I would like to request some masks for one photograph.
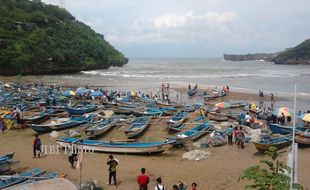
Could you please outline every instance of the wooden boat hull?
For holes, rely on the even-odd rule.
[[[177,135],[176,140],[177,142],[182,143],[189,141],[194,141],[204,135],[208,132],[211,126],[210,126],[208,122],[205,122],[201,124],[196,126],[191,129]]]
[[[287,134],[293,133],[292,132],[292,127],[288,126],[282,126],[278,124],[270,123],[268,125],[269,129],[273,132],[271,133]]]
[[[84,124],[91,121],[92,118],[91,117],[87,118],[82,116],[81,117],[73,118],[64,122],[55,124],[50,124],[46,125],[42,124],[43,125],[32,124],[26,125],[28,126],[33,130],[36,132],[41,133],[46,133],[48,132],[61,130],[66,129],[77,126]]]
[[[116,125],[117,121],[115,118],[114,120],[108,123],[99,123],[92,127],[86,129],[85,132],[88,137],[97,137],[104,134],[105,133],[110,130]],[[99,125],[104,125],[102,126]],[[98,127],[95,126],[100,126]]]
[[[207,117],[211,120],[222,122],[223,121],[227,121],[230,119],[225,115],[218,114],[210,112],[208,114],[207,112]]]
[[[150,120],[149,118],[144,117],[142,118],[137,118],[133,121],[131,125],[128,129],[128,130],[125,131],[126,136],[129,138],[134,138],[139,135],[143,133],[147,128],[149,124]],[[139,126],[134,128],[133,129],[133,125],[137,124],[137,122]]]
[[[11,169],[10,166],[11,166],[13,157],[15,153],[13,152],[14,153],[10,153],[0,157],[0,174],[3,174],[1,173],[6,172],[10,170]]]
[[[292,141],[292,139],[291,135],[287,135],[285,136],[272,138],[265,141],[253,142],[254,145],[259,152],[263,153],[267,150],[272,146],[276,147],[279,150],[287,147],[291,145]]]
[[[168,124],[167,126],[170,130],[170,128],[173,129],[176,127],[180,126],[186,119],[188,115],[188,113],[186,112],[178,112],[173,116],[172,116],[170,120],[168,120],[167,124]]]
[[[87,106],[78,108],[74,107],[68,107],[66,108],[69,114],[74,115],[83,115],[83,114],[92,112],[96,110],[97,108],[97,106],[95,105],[91,105]]]
[[[48,190],[77,190],[77,189],[74,184],[67,180],[68,179],[60,178],[56,178],[54,179],[49,179],[35,182],[23,184],[12,187],[7,188],[7,190],[19,190],[23,189],[32,190],[43,190],[41,189]]]
[[[205,101],[212,100],[218,98],[224,97],[226,94],[227,93],[223,93],[221,94],[209,95],[205,95],[204,98]]]
[[[37,176],[43,173],[45,171],[43,171],[39,168],[34,168],[34,169],[24,172],[17,176],[13,178],[1,179],[0,182],[0,189],[2,189],[18,184],[23,182],[27,180],[28,179],[24,177],[32,177]]]
[[[193,96],[197,93],[197,89],[194,88],[194,89],[189,90],[188,92],[188,96]]]
[[[310,145],[310,137],[309,135],[305,135],[305,134],[301,132],[297,132],[295,136],[295,142],[300,144],[309,145]]]
[[[110,142],[97,141],[93,140],[83,140],[81,141],[77,139],[73,138],[64,138],[56,140],[57,143],[64,147],[68,146],[71,143],[76,144],[77,148],[89,151],[102,152],[112,153],[133,154],[145,154],[160,153],[166,150],[173,142],[156,142],[134,143],[119,143],[110,141]]]

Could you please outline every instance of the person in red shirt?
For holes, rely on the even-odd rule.
[[[197,185],[194,181],[191,186],[191,190],[197,190]]]
[[[141,168],[141,175],[139,175],[137,181],[139,185],[139,189],[142,190],[147,190],[148,188],[149,178],[146,174],[145,176],[146,169],[145,168]]]

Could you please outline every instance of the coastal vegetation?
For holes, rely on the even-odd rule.
[[[88,26],[77,20],[66,10],[53,5],[48,5],[43,3],[39,0],[0,0],[0,7],[0,75],[33,74],[50,74],[76,72],[83,70],[98,69],[107,68],[111,66],[121,66],[129,61],[122,53],[118,51],[105,40],[103,35],[97,33]]]
[[[260,60],[262,60],[276,63],[277,64],[310,64],[310,39],[305,40],[305,41],[293,48],[289,48],[283,51],[275,53],[260,53],[237,55],[239,54],[224,54],[224,60],[237,61]]]
[[[243,171],[243,172],[238,180],[245,180],[254,181],[254,184],[248,185],[245,186],[245,189],[269,190],[275,189],[290,190],[290,177],[285,174],[285,172],[291,172],[289,167],[283,162],[279,160],[279,154],[276,147],[271,146],[266,152],[265,150],[265,155],[270,158],[266,160],[262,160],[259,162],[265,165],[263,167],[259,165],[254,166],[250,167]],[[295,189],[303,189],[303,187],[299,184],[293,184]]]

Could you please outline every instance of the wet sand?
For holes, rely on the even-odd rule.
[[[241,150],[234,145],[231,146],[227,145],[220,147],[211,147],[203,150],[209,151],[211,155],[209,159],[198,161],[190,161],[182,159],[182,154],[189,150],[181,149],[171,149],[159,155],[114,155],[120,162],[117,171],[117,176],[119,184],[117,189],[124,190],[129,190],[138,189],[136,178],[139,175],[141,167],[145,167],[151,179],[149,187],[153,190],[156,177],[162,177],[164,183],[168,189],[172,189],[172,185],[181,180],[189,184],[196,182],[200,190],[220,190],[218,189],[229,190],[244,189],[245,181],[238,182],[238,178],[243,170],[250,166],[258,164],[259,160],[263,159],[264,155],[258,154],[253,144],[248,144],[245,149]],[[75,169],[71,169],[68,160],[68,156],[61,150],[58,155],[46,155],[39,159],[32,157],[32,143],[35,133],[30,129],[22,129],[20,130],[6,131],[5,134],[0,134],[0,143],[1,145],[0,154],[15,151],[15,159],[21,161],[12,168],[39,167],[49,171],[57,171],[62,174],[67,174],[68,179],[78,185],[79,181],[80,171]],[[84,155],[83,161],[82,180],[94,179],[107,190],[115,188],[106,184],[108,177],[108,167],[106,163],[109,154],[101,153],[97,153],[90,155]],[[298,179],[305,189],[310,187],[309,175],[310,161],[310,148],[300,148],[298,153]],[[143,136],[139,137],[139,141],[147,141],[162,140],[174,134],[167,133],[165,126],[166,118],[160,119],[153,119],[151,125]],[[110,131],[104,136],[99,139],[102,140],[125,139],[126,137],[123,132],[127,126],[119,126]],[[257,95],[238,93],[232,92],[222,100],[239,100],[260,101]],[[49,134],[40,135],[43,145],[56,145],[55,139],[49,137]],[[191,128],[193,119],[197,117],[199,113],[195,112],[190,114],[190,118],[186,121],[186,128]],[[206,141],[210,135],[206,135],[199,140]],[[67,131],[61,131],[60,133],[61,137]],[[281,159],[286,160],[285,153]],[[266,96],[266,103],[268,101]]]

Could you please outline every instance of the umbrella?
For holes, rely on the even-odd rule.
[[[95,91],[90,94],[90,96],[97,97],[103,96],[103,93],[102,92],[98,90],[99,91]]]
[[[73,96],[74,96],[77,94],[73,91],[71,90],[67,90],[63,92],[63,95],[68,97]]]
[[[216,107],[220,109],[230,108],[231,106],[231,104],[227,102],[222,102],[215,104]]]
[[[285,116],[286,117],[290,116],[291,117],[293,116],[293,112],[290,108],[286,107],[282,107],[280,108],[279,108],[273,112],[273,116],[274,115],[278,117],[282,117],[282,112]]]
[[[310,113],[309,113],[305,115],[304,115],[302,119],[303,121],[310,122]]]
[[[83,87],[80,87],[76,89],[75,93],[79,95],[85,95],[83,94],[87,93],[88,90],[87,89]]]

